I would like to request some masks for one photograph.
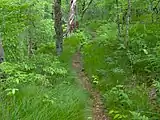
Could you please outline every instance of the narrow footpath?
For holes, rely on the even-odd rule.
[[[100,95],[98,91],[92,88],[92,84],[87,76],[83,70],[82,72],[81,55],[79,50],[78,52],[76,52],[73,56],[72,61],[72,65],[74,69],[75,70],[76,70],[78,76],[81,84],[83,88],[89,92],[92,97],[91,98],[93,102],[92,109],[91,107],[92,111],[92,120],[109,120],[108,116],[107,118],[105,114],[103,105],[101,99]]]

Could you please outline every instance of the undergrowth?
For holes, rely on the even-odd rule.
[[[127,120],[131,119],[136,120],[157,120],[160,118],[159,113],[159,90],[159,68],[159,44],[159,34],[158,30],[155,30],[154,24],[144,25],[133,25],[130,30],[130,39],[129,44],[127,49],[125,46],[123,37],[117,40],[117,32],[115,23],[106,23],[106,24],[98,22],[92,22],[87,26],[90,28],[97,26],[94,30],[87,33],[92,35],[92,37],[88,42],[86,42],[82,49],[83,59],[84,68],[86,73],[88,73],[94,86],[101,91],[106,109],[109,111],[107,114],[112,118],[116,120]],[[97,31],[95,32],[94,36],[92,31]],[[84,31],[88,32],[88,29]],[[152,86],[157,86],[156,88]],[[94,40],[91,42],[89,41]]]
[[[54,48],[54,46],[49,44],[43,45],[36,51],[36,55],[33,56],[29,59],[26,58],[25,60],[19,63],[13,63],[5,62],[0,65],[1,70],[0,71],[1,82],[0,85],[0,119],[3,120],[32,120],[30,119],[39,120],[82,120],[86,118],[86,113],[87,105],[86,101],[88,97],[87,93],[77,84],[77,78],[74,72],[69,68],[70,60],[74,51],[76,47],[80,41],[76,40],[77,36],[70,36],[65,43],[64,54],[59,58],[55,57],[54,53],[49,50]],[[68,41],[73,44],[67,44]]]

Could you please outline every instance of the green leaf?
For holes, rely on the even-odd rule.
[[[114,117],[114,119],[116,119],[120,117],[120,114],[116,114]]]
[[[147,55],[148,55],[148,51],[145,49],[143,49],[143,52]]]
[[[110,114],[114,113],[114,110],[110,110],[109,113]]]

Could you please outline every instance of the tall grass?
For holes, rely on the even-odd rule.
[[[121,119],[125,120],[134,119],[138,120],[144,117],[144,120],[151,119],[156,119],[160,118],[159,115],[158,105],[156,102],[155,107],[150,101],[148,93],[149,93],[148,82],[154,79],[160,79],[158,75],[153,77],[152,73],[153,74],[157,74],[155,73],[160,69],[155,68],[153,64],[149,64],[154,62],[157,66],[159,65],[157,60],[158,58],[155,54],[154,50],[158,48],[154,44],[159,43],[158,40],[154,39],[155,43],[149,38],[155,38],[153,34],[146,34],[146,36],[142,38],[138,38],[141,33],[143,36],[143,30],[137,30],[142,27],[136,27],[138,28],[133,27],[130,31],[131,34],[130,39],[134,39],[130,41],[128,52],[124,48],[123,41],[117,41],[117,31],[114,23],[108,23],[106,24],[101,24],[101,26],[95,29],[96,33],[93,37],[93,42],[90,42],[84,45],[83,50],[82,48],[84,67],[86,72],[87,72],[95,86],[100,90],[103,96],[105,105],[108,110],[110,114],[109,115],[113,118]],[[91,28],[99,25],[95,22],[90,24]],[[152,27],[147,27],[146,32],[148,33]],[[150,51],[145,54],[142,50]],[[89,31],[91,35],[94,31]],[[148,68],[149,72],[144,69]],[[138,32],[138,36],[134,35]],[[144,50],[143,46],[147,46]],[[134,33],[135,28],[137,31]]]
[[[6,69],[8,70],[6,76],[4,79],[5,82],[0,84],[3,85],[4,83],[5,89],[0,89],[0,120],[85,120],[89,114],[87,99],[88,101],[88,94],[81,88],[79,84],[75,73],[70,69],[70,65],[73,53],[74,53],[77,47],[80,43],[78,37],[74,36],[70,40],[65,42],[64,47],[64,52],[60,58],[60,61],[49,56],[48,47],[42,49],[41,51],[37,51],[38,53],[34,59],[19,65],[23,67],[19,69],[17,68],[9,71],[10,65],[7,69],[5,65],[4,68],[4,72]],[[8,95],[7,96],[7,92],[4,90],[8,88],[15,88],[19,90],[14,93],[16,94]],[[14,85],[9,81],[8,81],[10,77],[12,81],[16,81],[13,79],[20,79],[21,83]],[[45,78],[36,78],[33,74],[41,76]],[[65,70],[68,72],[63,75],[63,70]],[[4,88],[1,85],[0,88]]]
[[[0,104],[1,108],[0,113],[0,119],[3,120],[19,120],[17,119],[24,120],[84,120],[85,116],[84,111],[85,113],[85,110],[87,95],[80,89],[73,85],[72,85],[64,83],[58,85],[54,88],[46,88],[42,86],[28,85],[20,86],[19,91],[13,96],[5,96],[1,97]]]

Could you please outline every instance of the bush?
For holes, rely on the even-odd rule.
[[[150,89],[148,87],[152,85],[154,80],[159,81],[159,56],[158,58],[159,52],[159,31],[155,29],[155,32],[151,32],[156,28],[154,24],[144,25],[137,25],[131,26],[130,33],[130,39],[127,50],[125,46],[123,36],[118,42],[117,37],[116,25],[113,23],[108,23],[100,26],[96,28],[96,35],[92,36],[92,42],[87,42],[82,49],[84,66],[85,70],[89,75],[95,87],[99,89],[103,95],[103,100],[110,114],[113,119],[121,119],[125,120],[132,119],[139,119],[144,120],[153,119],[157,119],[159,118],[158,102],[154,106],[151,102],[148,93],[150,93]],[[92,31],[88,31],[91,32],[92,35]]]
[[[45,120],[43,119],[50,120],[54,120],[52,119],[61,120],[83,120],[86,116],[84,113],[86,109],[86,105],[87,95],[84,91],[77,87],[75,79],[77,79],[70,69],[63,64],[55,57],[48,54],[39,54],[35,56],[34,55],[31,59],[27,59],[22,63],[17,64],[5,62],[0,65],[1,71],[0,73],[1,77],[0,96],[1,96],[0,100],[0,104],[1,108],[0,113],[1,114],[0,119],[19,119],[28,120],[32,119]]]

